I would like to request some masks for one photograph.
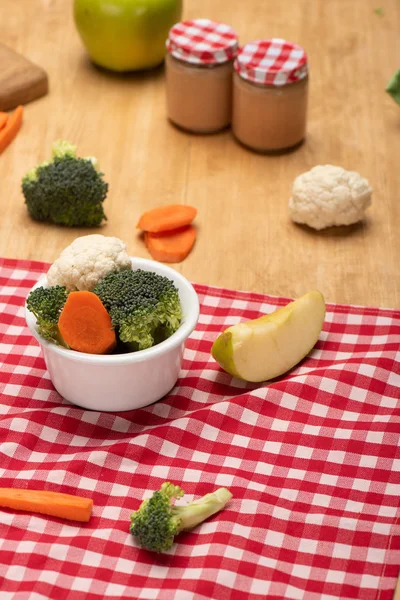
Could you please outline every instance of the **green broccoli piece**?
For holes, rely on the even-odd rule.
[[[67,346],[59,333],[58,323],[59,317],[67,299],[68,293],[66,287],[57,285],[49,288],[39,287],[30,292],[26,304],[28,309],[36,317],[38,328],[38,333],[45,339],[60,345]]]
[[[400,104],[400,69],[398,69],[394,74],[387,85],[385,89],[385,90],[394,100],[398,104]]]
[[[185,493],[180,487],[168,482],[162,483],[161,490],[153,492],[152,497],[143,501],[138,510],[131,514],[130,533],[135,536],[142,547],[159,553],[167,551],[172,547],[175,536],[183,530],[189,530],[195,527],[214,514],[223,509],[232,496],[231,492],[225,488],[221,488],[212,493],[207,494],[195,502],[182,506],[174,506],[174,500],[182,497]]]
[[[76,147],[64,140],[53,144],[53,156],[51,161],[47,161],[30,170],[22,179],[22,190],[28,210],[32,218],[39,221],[45,221],[69,227],[82,226],[99,226],[106,217],[102,204],[107,196],[108,185],[103,179],[103,174],[98,171],[93,158],[81,158],[76,156]]]
[[[172,281],[155,273],[139,269],[137,270],[125,270],[109,273],[93,290],[99,297],[111,316],[113,325],[121,341],[130,345],[131,351],[146,349],[166,339],[179,328],[182,317],[182,313],[178,290]]]

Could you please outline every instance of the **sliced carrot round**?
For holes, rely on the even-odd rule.
[[[143,214],[138,221],[137,228],[149,232],[156,233],[178,229],[190,224],[196,216],[197,210],[195,207],[186,205],[170,205],[157,207]]]
[[[4,125],[0,131],[0,153],[3,152],[16,136],[22,124],[23,118],[23,107],[24,106],[20,105],[13,111],[6,121]]]
[[[0,130],[5,126],[8,120],[9,114],[5,112],[0,112]]]
[[[145,232],[145,243],[153,259],[161,262],[172,263],[180,262],[185,259],[191,250],[196,240],[196,229],[192,224],[180,229],[160,234]]]
[[[107,311],[98,296],[92,292],[86,291],[75,291],[69,293],[68,297],[60,316],[58,324],[61,335],[66,343],[71,349],[82,352],[94,354],[105,354],[110,352],[116,347],[116,337],[115,332],[112,328],[112,321]]]

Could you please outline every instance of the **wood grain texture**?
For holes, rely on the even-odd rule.
[[[34,64],[26,58],[3,44],[0,44],[0,110],[7,111],[12,109],[19,105],[28,103],[45,95],[48,91],[48,78],[46,72],[40,67]]]
[[[186,260],[175,267],[192,281],[291,297],[318,287],[331,302],[400,307],[400,162],[400,109],[384,91],[385,85],[399,65],[400,47],[400,1],[382,0],[385,16],[375,14],[376,0],[249,0],[245,1],[186,0],[185,17],[207,16],[233,24],[243,42],[262,37],[282,36],[302,44],[308,52],[311,72],[308,141],[294,153],[266,158],[250,152],[235,143],[229,130],[214,136],[193,136],[180,132],[166,121],[163,68],[150,73],[117,76],[91,66],[73,25],[71,3],[52,0],[2,0],[2,42],[41,64],[50,75],[51,94],[26,107],[25,121],[19,136],[0,158],[1,193],[0,252],[2,256],[52,261],[75,237],[89,232],[81,229],[68,230],[31,221],[27,214],[20,188],[21,177],[30,167],[49,157],[52,141],[63,137],[77,144],[82,155],[96,155],[111,187],[104,207],[109,219],[100,232],[124,238],[132,255],[149,256],[135,225],[141,212],[163,203],[188,203],[198,207],[196,246]],[[369,180],[374,190],[372,207],[364,224],[317,233],[291,223],[287,208],[293,179],[316,164],[332,163],[358,171]]]

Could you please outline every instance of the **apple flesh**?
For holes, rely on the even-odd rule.
[[[240,323],[230,327],[221,334],[214,342],[211,352],[214,358],[224,370],[232,375],[250,382],[260,382],[278,377],[292,368],[302,360],[311,350],[317,341],[323,325],[325,316],[325,303],[323,295],[318,291],[312,291],[272,313],[247,322]]]
[[[170,28],[181,19],[183,0],[74,0],[74,19],[78,32],[91,59],[96,64],[107,69],[120,72],[140,70],[152,68],[158,65],[163,61],[166,51],[166,42]]]

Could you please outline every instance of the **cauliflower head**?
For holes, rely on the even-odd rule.
[[[84,290],[90,291],[110,272],[131,268],[131,262],[126,250],[126,246],[123,241],[118,238],[97,234],[93,234],[76,238],[70,245],[63,250],[60,256],[52,265],[47,274],[47,279],[50,286],[60,285],[66,287],[69,291]]]
[[[305,224],[317,230],[333,226],[348,225],[358,222],[364,218],[366,209],[370,206],[371,202],[372,189],[367,180],[356,171],[348,171],[341,167],[327,164],[317,166],[297,177],[293,183],[292,196],[289,201],[289,213],[294,222]]]

